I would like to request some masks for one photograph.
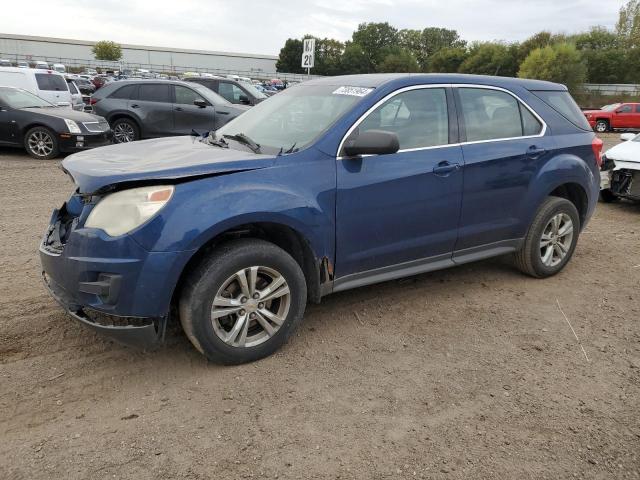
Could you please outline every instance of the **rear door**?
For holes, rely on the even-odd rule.
[[[220,80],[218,84],[218,94],[230,102],[234,104],[248,104],[242,101],[243,98],[249,99],[248,94],[240,87],[234,83]]]
[[[129,102],[129,107],[139,119],[143,137],[156,137],[173,135],[175,131],[174,127],[173,104],[171,90],[171,84],[167,83],[145,83],[139,84],[137,99],[131,99]]]
[[[460,227],[453,260],[463,260],[493,249],[493,253],[512,248],[523,235],[527,228],[522,219],[530,206],[526,204],[527,193],[532,179],[552,154],[554,146],[553,137],[546,135],[546,127],[542,119],[511,93],[506,90],[485,86],[456,87],[456,98],[460,119],[462,150],[464,158],[464,187]]]
[[[200,107],[193,104],[196,99],[204,100],[200,94],[190,88],[180,85],[172,85],[173,89],[174,107],[173,113],[174,117],[174,130],[176,135],[187,135],[191,134],[193,129],[200,134],[214,130],[215,122],[215,109],[208,101],[206,107]]]

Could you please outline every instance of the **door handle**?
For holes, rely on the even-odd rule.
[[[433,168],[433,173],[439,176],[446,176],[452,172],[460,169],[460,164],[456,163],[451,163],[447,161],[443,161]]]
[[[183,111],[183,108],[179,107],[176,107],[175,110],[176,111],[180,112]]]
[[[229,113],[229,111],[216,110],[216,113],[223,115],[228,115]]]
[[[131,108],[139,108],[139,105],[138,104],[135,104],[131,105]]]
[[[531,158],[535,159],[541,156],[545,153],[546,153],[546,149],[532,145],[527,150],[527,156]]]

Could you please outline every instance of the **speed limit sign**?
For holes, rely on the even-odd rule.
[[[304,68],[309,69],[314,67],[315,47],[315,38],[308,38],[304,40],[302,56],[302,61],[301,66]]]

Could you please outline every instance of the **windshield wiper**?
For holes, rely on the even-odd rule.
[[[285,152],[284,147],[281,147],[279,152],[278,155],[279,156],[283,155],[284,154],[289,154],[297,152],[300,149],[296,149],[297,142],[294,142],[292,146],[288,149]]]
[[[225,138],[216,138],[215,134],[211,133],[205,137],[200,140],[201,141],[210,145],[217,146],[223,148],[229,148],[229,147],[228,143],[223,139]]]
[[[247,146],[255,153],[260,153],[260,145],[255,142],[249,137],[243,133],[239,133],[232,135],[227,134],[223,134],[223,138],[229,138],[243,144]]]

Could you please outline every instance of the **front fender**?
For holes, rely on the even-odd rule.
[[[149,251],[174,251],[197,250],[221,233],[247,223],[267,222],[285,225],[296,231],[306,239],[317,258],[324,256],[333,259],[334,244],[335,176],[321,172],[323,162],[316,162],[315,165],[308,164],[303,178],[299,172],[297,179],[290,168],[268,168],[205,178],[176,185],[174,196],[165,209],[145,227],[132,234],[135,240]]]

